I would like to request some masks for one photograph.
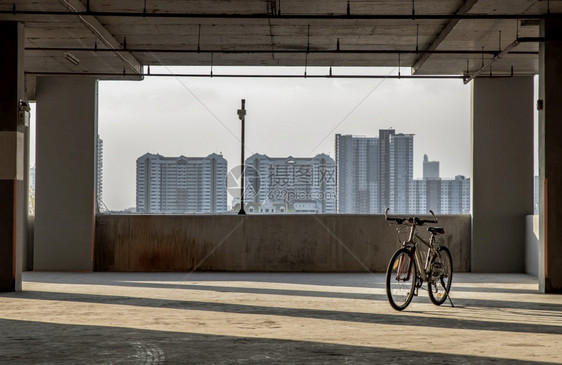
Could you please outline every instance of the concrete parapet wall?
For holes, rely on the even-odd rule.
[[[400,246],[397,239],[396,226],[389,226],[380,215],[264,215],[256,216],[220,215],[171,216],[154,215],[98,215],[96,219],[95,271],[189,271],[193,269],[205,271],[328,272],[384,272],[391,254]],[[470,271],[471,215],[441,216],[439,225],[445,227],[446,233],[438,239],[449,248],[452,254],[455,272]],[[419,233],[426,237],[425,227],[420,227]]]

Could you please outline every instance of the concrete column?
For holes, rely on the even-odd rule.
[[[473,272],[525,272],[525,216],[533,213],[533,76],[498,79],[479,78],[473,81],[472,98],[472,130],[471,159],[472,177],[471,181],[472,211],[472,244],[471,267]]]
[[[542,21],[540,28],[541,36],[551,40],[540,44],[539,65],[539,100],[543,100],[543,110],[539,112],[539,193],[540,197],[539,214],[539,288],[541,292],[552,293],[562,293],[562,169],[562,45],[562,24],[560,20],[547,19]]]
[[[46,77],[37,79],[36,97],[37,101],[36,154],[36,210],[35,225],[34,270],[85,271],[93,271],[93,245],[94,239],[97,130],[97,80],[91,78],[59,77]]]
[[[27,217],[26,197],[27,193],[27,187],[24,180],[25,172],[25,144],[26,128],[19,120],[19,105],[24,96],[23,48],[24,42],[24,32],[23,25],[15,22],[0,22],[0,78],[1,82],[0,93],[0,291],[21,291],[22,251],[26,235]]]

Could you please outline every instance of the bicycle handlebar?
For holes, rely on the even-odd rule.
[[[429,211],[433,217],[433,220],[421,219],[417,217],[404,218],[392,217],[388,217],[388,213],[389,209],[388,207],[384,212],[385,220],[390,221],[396,222],[398,224],[404,224],[404,222],[408,222],[410,224],[422,225],[426,223],[438,223],[438,221],[433,211],[431,210]]]

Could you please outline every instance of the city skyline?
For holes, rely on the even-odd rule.
[[[427,162],[425,159],[428,155],[424,153],[419,165],[419,170],[421,170],[421,176],[413,177],[413,180],[426,180],[424,168]],[[160,156],[168,159],[187,158],[203,158],[199,157],[186,156],[186,154],[182,154],[174,157],[164,156],[157,152],[153,153],[147,151],[145,154],[156,156]],[[277,159],[283,159],[292,158],[291,154],[284,157],[268,157],[267,154],[257,152],[246,158],[246,163],[252,158],[258,155],[264,156],[274,160]],[[460,174],[456,174],[452,176],[433,176],[429,179],[448,180],[454,180],[460,176],[464,177],[466,175]],[[234,163],[231,166],[229,162],[221,153],[212,153],[208,155],[216,154],[224,158],[227,164],[227,171],[229,171],[237,166],[240,166],[239,163]],[[433,175],[436,166],[437,173],[439,174],[439,161],[429,161]],[[378,137],[370,137],[351,135],[347,135],[350,136],[359,137],[367,139],[372,139],[374,138],[378,139]],[[414,171],[416,157],[414,154],[412,161],[412,171]],[[407,134],[399,133],[398,137],[413,136],[412,134]],[[136,204],[129,207],[121,209],[123,211],[135,208]],[[331,159],[333,157],[328,154],[322,152],[317,155],[324,155]],[[228,201],[228,208],[232,210],[232,205],[230,199]],[[408,205],[404,201],[403,206]],[[468,181],[470,181],[469,177]]]
[[[102,81],[99,85],[99,132],[104,141],[104,202],[110,210],[121,210],[135,206],[135,191],[134,187],[135,165],[133,161],[147,151],[168,156],[190,155],[197,157],[220,152],[232,164],[240,160],[240,121],[236,113],[242,99],[246,99],[246,157],[257,152],[271,156],[296,156],[311,157],[321,152],[335,158],[333,136],[338,133],[345,134],[374,135],[381,129],[390,127],[416,135],[414,176],[421,176],[421,154],[425,153],[440,161],[443,176],[470,175],[470,89],[457,80],[357,79],[211,79],[171,78],[148,78],[141,82],[115,81]],[[358,68],[345,71],[351,73],[395,74],[398,69],[374,69]],[[240,72],[296,73],[292,68],[248,69],[240,68]],[[180,72],[185,69],[168,68],[160,72]],[[310,68],[308,72],[324,72]]]
[[[422,213],[431,208],[437,213],[453,214],[468,213],[470,209],[470,179],[458,174],[454,179],[442,179],[438,174],[439,161],[429,161],[426,154],[423,159],[423,179],[413,179],[413,152],[414,136],[388,129],[379,131],[378,137],[361,137],[336,134],[336,160],[323,153],[310,158],[288,156],[282,157],[272,157],[257,153],[245,158],[245,184],[244,197],[246,212],[252,214],[314,213],[319,214],[379,214],[387,207],[396,213]],[[136,159],[136,205],[134,210],[138,213],[163,214],[217,213],[236,212],[240,209],[240,183],[241,173],[236,166],[229,168],[227,159],[214,153],[204,157],[183,156],[172,157],[146,153]]]

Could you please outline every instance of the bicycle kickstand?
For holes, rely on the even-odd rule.
[[[449,292],[449,290],[446,290],[447,295],[447,299],[448,298],[450,303],[453,308],[455,307],[451,299]]]

